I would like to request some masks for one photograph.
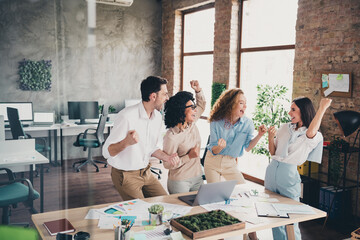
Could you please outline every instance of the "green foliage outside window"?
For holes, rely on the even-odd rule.
[[[222,92],[226,90],[226,84],[220,83],[216,83],[216,82],[212,84],[212,88],[211,103],[211,108],[212,108],[214,104],[219,97],[222,93]]]
[[[44,60],[36,61],[28,60],[24,59],[23,61],[19,62],[19,70],[20,82],[19,86],[21,90],[39,91],[43,90],[50,91],[51,89],[51,60]]]
[[[253,119],[256,130],[260,125],[264,124],[266,127],[275,126],[279,128],[282,123],[286,123],[290,121],[290,119],[286,109],[282,106],[284,102],[290,102],[285,96],[288,89],[284,86],[277,85],[273,87],[268,85],[257,85],[257,102]],[[252,150],[252,154],[267,155],[270,159],[270,154],[268,150],[268,138],[266,133]]]

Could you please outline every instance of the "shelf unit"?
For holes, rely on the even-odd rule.
[[[355,216],[358,217],[357,215],[359,196],[359,183],[360,161],[360,149],[356,147],[350,147],[347,149],[341,149],[340,153],[344,154],[343,168],[342,183],[339,187],[343,192],[347,189],[356,188],[355,209]],[[331,164],[329,159],[328,168],[328,173],[319,172],[317,173],[311,173],[311,162],[309,162],[309,166],[308,171],[306,174],[301,175],[303,179],[307,179],[316,183],[314,187],[319,187],[320,183],[324,184],[328,186],[330,185],[330,181],[329,174],[330,166]],[[346,178],[347,173],[347,169],[346,168],[349,160],[348,155],[353,153],[357,153],[358,156],[357,161],[357,179],[356,181],[352,180]],[[326,146],[324,146],[325,151],[330,149]]]

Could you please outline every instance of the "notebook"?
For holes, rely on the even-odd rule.
[[[75,230],[74,226],[66,219],[64,218],[65,219],[53,220],[55,221],[44,222],[44,227],[46,228],[50,235],[54,236],[55,235],[58,233],[65,233],[74,232]]]
[[[234,188],[237,183],[237,180],[230,180],[232,181],[227,181],[212,183],[205,184],[201,185],[199,189],[197,194],[182,196],[177,197],[182,201],[192,206],[196,206],[211,203],[225,201],[229,199]]]
[[[289,218],[289,217],[288,213],[284,212],[280,212],[275,208],[274,208],[273,204],[269,203],[264,203],[259,202],[255,203],[257,214],[260,217],[268,217],[285,218]]]

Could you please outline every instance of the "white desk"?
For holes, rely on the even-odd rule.
[[[79,125],[74,123],[60,124],[55,124],[51,126],[32,126],[24,127],[24,131],[29,133],[33,137],[44,137],[43,131],[47,131],[48,133],[47,137],[49,142],[49,145],[53,151],[51,150],[49,155],[52,156],[52,151],[54,158],[54,162],[51,161],[51,157],[49,157],[50,163],[56,166],[63,165],[63,136],[75,136],[84,131],[88,128],[92,128],[96,129],[98,124],[94,122],[94,124],[87,124]],[[110,130],[113,125],[113,122],[107,122],[105,126],[105,133],[110,133]],[[58,130],[60,133],[60,164],[58,161]],[[11,133],[9,128],[6,128],[6,139],[11,139]],[[53,145],[52,143],[53,140]]]
[[[57,150],[58,145],[57,141],[58,131],[60,128],[60,124],[55,124],[51,126],[31,126],[25,127],[23,128],[25,132],[26,133],[30,134],[33,138],[40,137],[47,137],[48,139],[48,145],[50,146],[49,159],[50,163],[56,166],[58,163]],[[10,128],[5,128],[6,132],[5,133],[6,139],[12,139],[11,131]],[[54,157],[54,162],[52,162],[52,152]],[[43,133],[47,131],[47,135]],[[52,143],[53,140],[53,145]]]
[[[41,168],[40,181],[40,212],[43,212],[44,192],[43,184],[44,184],[43,164],[49,163],[49,160],[41,154],[35,150],[35,139],[23,139],[21,140],[12,140],[2,141],[0,144],[0,167],[10,168],[18,166],[30,166],[30,180],[33,184],[33,165],[40,164]]]

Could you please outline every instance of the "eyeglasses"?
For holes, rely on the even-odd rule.
[[[192,104],[194,105],[185,106],[185,108],[192,108],[190,109],[195,110],[197,106],[195,105],[197,104]]]

